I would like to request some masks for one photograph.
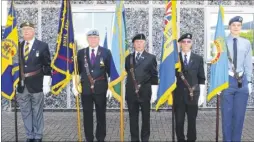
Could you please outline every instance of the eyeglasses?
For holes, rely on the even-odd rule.
[[[191,40],[182,40],[181,43],[191,43]]]

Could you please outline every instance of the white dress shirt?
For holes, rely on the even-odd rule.
[[[29,54],[30,52],[32,47],[35,40],[35,38],[31,39],[33,40],[27,41],[25,41],[23,51],[24,54],[25,52],[25,47],[27,43],[28,41],[29,44]]]
[[[185,58],[185,54],[188,56],[186,57],[187,59],[187,64],[189,64],[190,57],[191,53],[191,51],[190,51],[186,53],[182,52],[184,51],[181,52],[183,61],[184,63]]]
[[[138,57],[142,57],[141,56],[144,51],[135,51],[135,60],[138,52],[139,54],[140,52],[140,56]]]

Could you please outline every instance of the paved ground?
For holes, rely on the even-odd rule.
[[[77,133],[76,112],[44,112],[45,122],[44,136],[43,141],[77,141],[78,138]],[[171,111],[163,111],[159,112],[151,112],[151,132],[150,141],[172,141],[171,115]],[[197,125],[198,141],[215,141],[215,111],[200,111],[198,115],[197,121]],[[2,128],[1,135],[2,141],[15,141],[14,116],[14,112],[2,112]],[[119,118],[119,112],[111,112],[111,111],[107,113],[107,132],[106,141],[120,141]],[[248,110],[246,116],[245,123],[244,127],[242,141],[254,141],[254,110]],[[19,141],[23,141],[26,139],[20,112],[18,112],[18,124],[19,132],[18,130]],[[125,138],[124,136],[125,141],[130,141],[129,125],[128,116],[128,112],[124,112],[125,120],[125,132],[124,130]],[[83,128],[82,130],[83,141],[84,139]],[[221,132],[220,134],[220,140],[221,138]],[[82,119],[82,114],[80,118]],[[81,125],[83,125],[82,120]]]

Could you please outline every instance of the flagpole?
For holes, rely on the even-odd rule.
[[[123,88],[124,84],[122,80],[121,82],[121,95],[120,110],[120,138],[121,142],[125,141],[124,140],[124,122],[123,107]]]
[[[174,111],[174,95],[172,91],[172,101],[173,99],[172,104],[172,141],[175,142],[175,124]]]
[[[221,96],[217,95],[217,99],[216,110],[216,142],[218,142],[219,130],[219,107],[220,101],[220,97]]]
[[[82,140],[81,132],[80,119],[80,114],[79,99],[79,95],[77,95],[76,97],[76,101],[77,117],[77,125],[78,137],[78,141],[81,142]],[[69,15],[69,14],[73,14],[71,13],[70,12],[71,6],[69,1],[66,1],[67,7],[67,18],[65,19],[69,20]],[[68,22],[68,26],[67,41],[67,47],[69,47],[69,21]],[[75,67],[77,62],[74,62],[74,73],[77,73],[77,69]],[[69,48],[67,48],[67,59],[69,59]],[[75,51],[76,53],[76,45],[74,42],[74,46],[73,53],[74,53]],[[67,60],[67,68],[69,72],[69,64]],[[76,57],[74,55],[74,54],[73,55],[74,57],[75,59]],[[64,2],[66,0],[62,1]]]
[[[16,142],[18,142],[18,132],[17,117],[17,101],[16,94],[16,90],[13,92],[15,93],[14,100],[14,112],[15,126],[15,136]],[[11,5],[12,11],[13,12],[11,13],[13,18],[14,14],[14,1],[12,0]],[[12,30],[13,28],[13,24],[14,24],[12,21]]]
[[[16,91],[15,92],[15,97],[14,104],[15,102],[14,107],[15,115],[14,113],[15,117],[15,134],[16,142],[18,142],[18,130],[17,126],[18,128],[17,121],[17,104]]]

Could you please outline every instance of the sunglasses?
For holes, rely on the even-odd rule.
[[[181,43],[191,43],[191,40],[182,40]]]

